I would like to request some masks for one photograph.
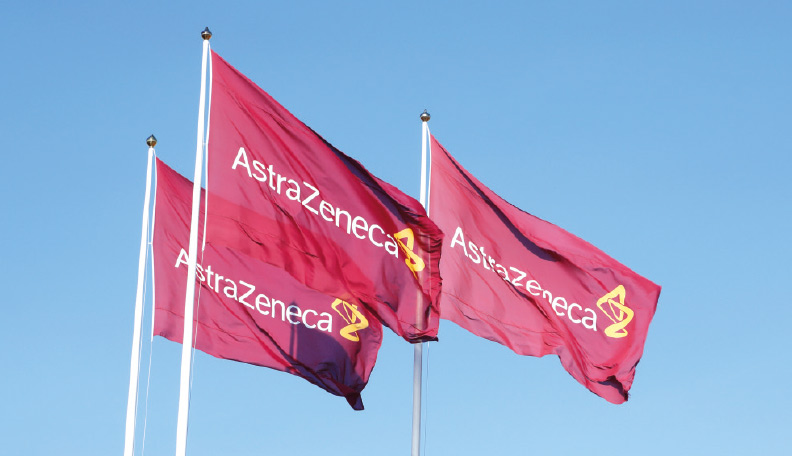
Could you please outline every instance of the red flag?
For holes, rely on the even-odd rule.
[[[300,282],[323,293],[334,295],[350,293],[353,301],[367,307],[395,332],[411,342],[435,339],[438,327],[437,299],[440,291],[439,260],[443,235],[417,201],[372,175],[360,164],[332,146],[219,56],[212,53],[211,133],[209,140],[208,177],[210,226],[207,232],[208,243],[229,247],[283,269]]]
[[[334,298],[307,288],[279,269],[224,247],[206,245],[205,252],[198,259],[196,282],[201,287],[196,292],[195,326],[197,330],[195,348],[213,356],[272,368],[300,376],[333,394],[345,397],[354,410],[363,410],[360,393],[365,386],[375,362],[382,338],[382,327],[367,309],[352,304],[342,296]],[[182,342],[188,257],[187,248],[192,197],[192,183],[157,159],[157,181],[154,237],[155,305],[156,310],[154,333],[176,342]],[[204,214],[201,210],[201,227]]]
[[[518,354],[537,356],[556,353],[569,374],[594,393],[613,403],[625,402],[634,377],[635,368],[641,357],[648,328],[656,308],[660,287],[632,271],[592,245],[560,228],[516,208],[495,194],[459,165],[436,140],[432,138],[430,210],[433,218],[447,235],[443,250],[442,275],[444,280],[441,315],[477,335],[506,345]]]

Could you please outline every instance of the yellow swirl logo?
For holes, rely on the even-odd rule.
[[[626,296],[626,292],[623,285],[619,285],[612,291],[601,298],[597,302],[597,306],[613,323],[604,330],[606,336],[613,338],[621,338],[627,336],[628,332],[625,328],[631,321],[634,315],[634,311],[625,305]]]
[[[393,235],[393,236],[400,247],[407,257],[405,261],[407,266],[413,273],[417,277],[416,273],[422,271],[425,267],[424,261],[413,251],[415,242],[413,230],[409,228],[405,228],[405,229]]]
[[[350,304],[340,299],[336,299],[331,306],[344,320],[348,324],[339,331],[341,336],[353,342],[359,342],[359,336],[356,332],[366,328],[369,326],[368,322],[364,315],[359,311],[356,305]]]

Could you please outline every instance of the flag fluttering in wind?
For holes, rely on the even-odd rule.
[[[342,294],[332,297],[307,288],[282,270],[228,248],[207,244],[203,255],[199,254],[196,275],[195,348],[213,356],[268,367],[300,376],[333,394],[345,397],[353,409],[362,410],[363,406],[360,395],[374,366],[382,338],[382,325],[369,311],[351,302]],[[193,184],[157,159],[157,179],[153,244],[154,257],[155,315],[154,333],[181,344],[184,324],[184,305],[188,260],[187,247]],[[202,209],[200,216],[202,226],[204,214]]]
[[[206,241],[211,245],[227,247],[282,269],[298,281],[320,292],[336,296],[348,293],[350,303],[367,308],[385,324],[409,342],[435,340],[438,327],[437,299],[440,291],[439,261],[443,234],[428,217],[419,202],[371,174],[359,163],[336,149],[218,55],[212,52],[212,79],[208,154],[209,224]]]
[[[462,167],[436,140],[432,137],[430,204],[430,215],[446,235],[442,255],[441,272],[443,279],[441,315],[477,335],[506,345],[518,354],[534,356],[557,354],[566,370],[579,382],[596,394],[613,403],[623,403],[627,398],[659,296],[660,287],[629,269],[594,246],[562,229],[513,206],[486,187]]]

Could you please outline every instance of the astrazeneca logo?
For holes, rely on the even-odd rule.
[[[626,292],[624,286],[620,285],[597,301],[597,306],[613,323],[604,330],[606,336],[613,338],[622,338],[628,335],[628,331],[624,328],[632,321],[635,312],[626,305]]]
[[[340,329],[340,335],[345,338],[353,342],[359,342],[359,336],[356,332],[366,328],[369,326],[368,322],[364,315],[359,311],[356,305],[348,303],[340,299],[336,299],[331,306],[344,320],[348,325]]]
[[[415,236],[411,228],[406,228],[401,231],[393,235],[393,236],[405,254],[406,258],[405,262],[410,270],[414,273],[412,274],[417,277],[416,273],[425,269],[425,262],[416,254],[414,252]]]

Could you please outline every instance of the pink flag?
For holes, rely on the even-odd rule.
[[[442,234],[416,200],[370,174],[361,164],[337,150],[219,56],[212,53],[212,72],[211,127],[208,164],[209,214],[208,244],[228,247],[282,269],[308,287],[330,295],[350,294],[348,302],[367,308],[392,330],[411,342],[435,339],[438,327],[438,311],[436,303],[440,289],[439,264]]]
[[[272,368],[300,376],[333,394],[345,397],[354,410],[363,410],[363,405],[360,395],[374,366],[382,338],[382,325],[368,310],[352,303],[345,295],[329,296],[307,288],[279,269],[228,248],[208,245],[203,253],[199,255],[196,276],[196,307],[194,325],[197,329],[195,348],[213,356]],[[193,184],[157,159],[157,181],[154,238],[155,334],[176,342],[182,342],[188,257],[187,252]],[[204,214],[200,214],[202,227]]]
[[[447,236],[443,248],[441,270],[444,281],[441,302],[441,315],[479,336],[504,344],[519,354],[534,356],[557,354],[566,370],[578,381],[596,394],[613,403],[625,402],[628,395],[660,293],[660,287],[637,274],[592,245],[560,228],[516,208],[495,194],[459,165],[439,143],[432,137],[430,210],[433,218]]]

